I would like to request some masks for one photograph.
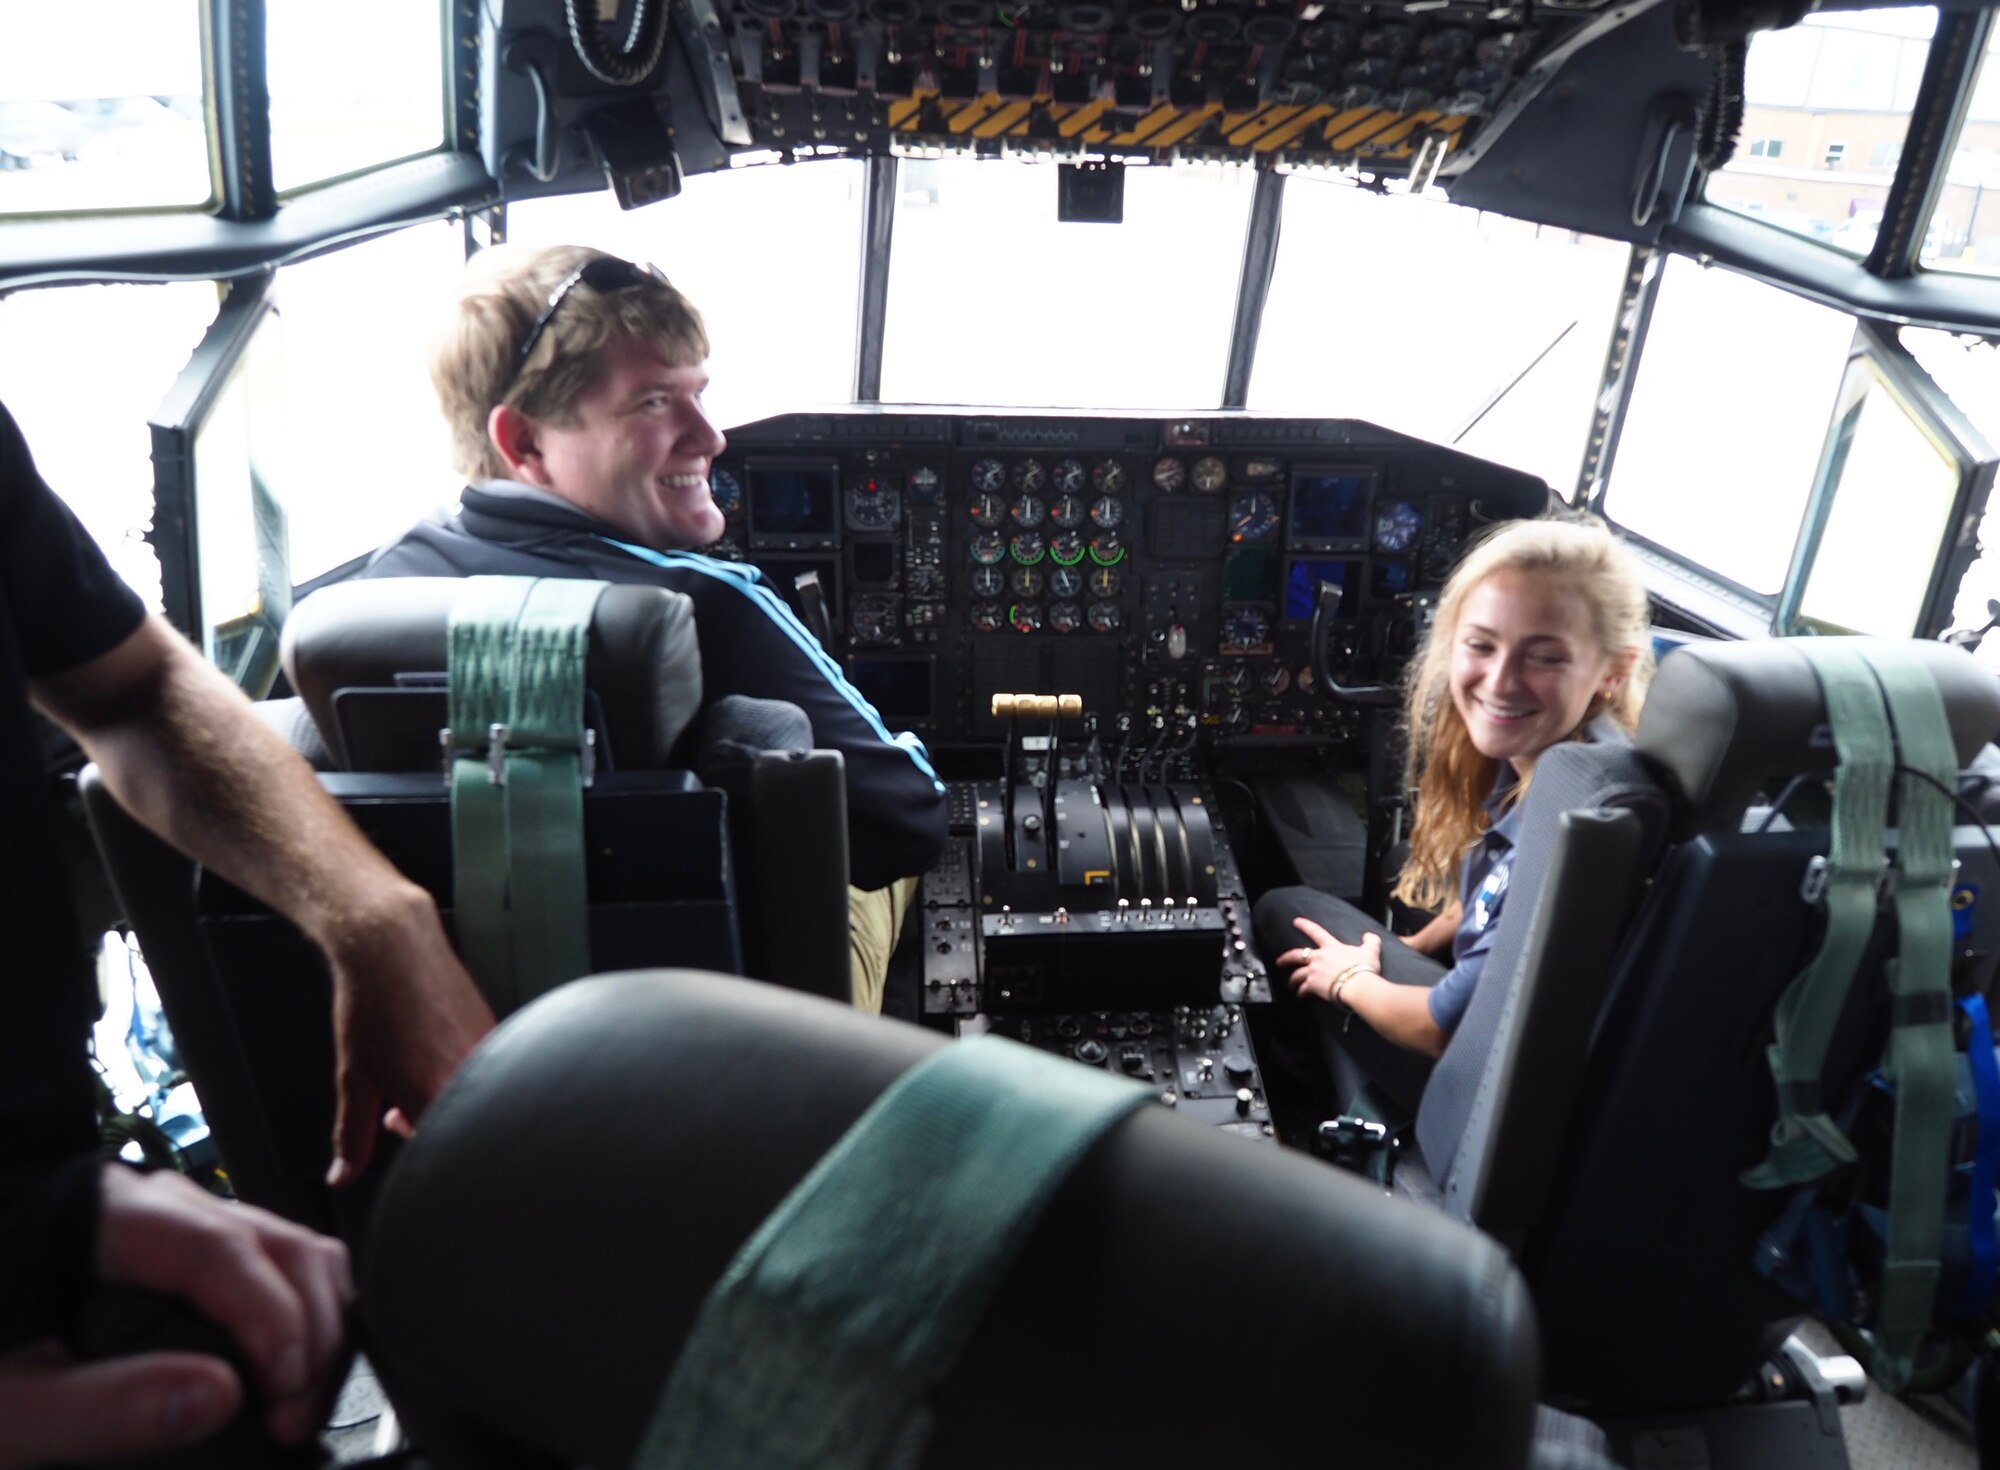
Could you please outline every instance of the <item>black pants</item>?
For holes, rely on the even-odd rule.
[[[1368,932],[1381,936],[1384,976],[1393,983],[1433,987],[1446,972],[1446,967],[1395,938],[1384,924],[1342,900],[1312,888],[1300,886],[1270,891],[1255,904],[1253,922],[1257,942],[1272,973],[1272,988],[1279,1002],[1306,1005],[1321,1037],[1321,1046],[1340,1107],[1346,1107],[1363,1085],[1371,1083],[1399,1107],[1413,1115],[1432,1066],[1432,1059],[1384,1038],[1360,1018],[1319,998],[1290,999],[1290,989],[1274,961],[1280,953],[1312,943],[1292,922],[1298,916],[1314,921],[1344,943],[1355,944]]]

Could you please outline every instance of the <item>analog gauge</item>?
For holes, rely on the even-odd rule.
[[[1051,559],[1063,567],[1074,566],[1082,560],[1087,552],[1082,536],[1073,531],[1064,531],[1056,534],[1050,541],[1049,552]]]
[[[928,504],[935,503],[939,496],[941,488],[941,479],[936,469],[928,465],[920,465],[909,473],[907,480],[907,495],[914,502]]]
[[[973,462],[968,473],[969,481],[974,491],[982,495],[997,492],[1005,485],[1006,474],[1004,466],[996,459],[984,458]]]
[[[1040,604],[1033,602],[1021,602],[1013,605],[1009,612],[1009,620],[1015,631],[1026,634],[1040,633],[1044,625],[1044,613]]]
[[[895,491],[885,486],[880,480],[870,477],[851,484],[846,491],[846,523],[849,529],[862,532],[876,532],[894,530],[900,521],[900,503]]]
[[[1112,566],[1123,560],[1126,552],[1119,538],[1114,534],[1106,532],[1093,537],[1088,545],[1091,559],[1101,567]]]
[[[743,488],[736,475],[727,469],[715,468],[711,475],[711,493],[716,506],[726,518],[733,518],[740,512],[743,501]]]
[[[1374,536],[1376,550],[1389,553],[1400,553],[1406,551],[1414,544],[1422,527],[1422,514],[1410,503],[1398,501],[1378,507],[1375,517]]]
[[[856,601],[850,611],[850,625],[854,641],[864,643],[885,643],[893,640],[896,628],[895,606],[890,599],[883,597],[865,597]]]
[[[1195,459],[1190,471],[1193,487],[1198,492],[1212,494],[1224,489],[1228,481],[1227,467],[1221,457],[1209,455]]]
[[[1084,591],[1085,575],[1072,565],[1059,565],[1050,573],[1049,586],[1051,595],[1059,599],[1076,599]]]
[[[1230,694],[1239,697],[1249,692],[1253,679],[1252,671],[1249,665],[1242,663],[1237,663],[1230,666],[1224,678],[1224,685]]]
[[[1021,598],[1039,598],[1046,589],[1048,577],[1039,566],[1024,566],[1015,567],[1008,580],[1009,586],[1015,596]]]
[[[1270,637],[1270,621],[1266,612],[1254,607],[1242,607],[1225,614],[1221,630],[1221,646],[1225,649],[1245,650],[1266,646]]]
[[[969,620],[976,631],[988,633],[998,631],[1004,621],[1003,609],[997,602],[983,601],[974,604],[969,611]]]
[[[1015,498],[1009,508],[1010,518],[1015,526],[1025,529],[1039,526],[1047,512],[1043,500],[1034,494],[1023,493]]]
[[[1012,477],[1016,488],[1024,492],[1039,493],[1047,484],[1047,472],[1039,460],[1028,458],[1017,462],[1013,468]]]
[[[1066,529],[1073,529],[1081,524],[1086,513],[1086,504],[1079,495],[1065,493],[1056,500],[1050,510],[1050,518],[1056,526]]]
[[[1126,472],[1118,460],[1106,459],[1097,464],[1091,474],[1091,486],[1101,494],[1114,495],[1121,493],[1127,482]]]
[[[973,596],[980,599],[996,599],[1004,594],[1006,587],[1006,575],[998,566],[982,565],[975,568],[971,577],[970,585]]]
[[[1088,588],[1093,597],[1100,599],[1107,599],[1116,597],[1122,589],[1122,574],[1112,568],[1100,567],[1093,570],[1088,577]]]
[[[1291,678],[1289,671],[1282,666],[1272,665],[1261,676],[1260,682],[1267,695],[1275,697],[1283,694],[1290,688]]]
[[[1005,502],[998,494],[986,493],[978,496],[971,505],[971,515],[974,522],[981,527],[990,528],[999,526],[1005,518],[1008,509]]]
[[[1163,493],[1175,493],[1183,488],[1187,480],[1187,468],[1185,462],[1175,456],[1163,456],[1154,463],[1152,474],[1153,484]]]
[[[1050,628],[1057,633],[1068,634],[1075,632],[1083,625],[1084,615],[1078,604],[1073,601],[1060,601],[1051,605],[1048,611],[1048,620]]]
[[[1073,496],[1081,493],[1088,481],[1088,473],[1083,465],[1075,459],[1065,459],[1057,462],[1053,469],[1051,478],[1054,489],[1062,495]]]
[[[1275,498],[1267,492],[1257,491],[1238,495],[1232,502],[1229,519],[1230,540],[1237,543],[1252,543],[1266,541],[1276,533],[1279,522],[1279,514]]]
[[[1105,495],[1094,501],[1089,509],[1089,517],[1093,525],[1104,531],[1115,530],[1124,520],[1124,503],[1113,496]]]
[[[1003,537],[996,533],[988,532],[974,537],[970,547],[970,554],[975,561],[983,565],[993,565],[1003,560],[1006,554],[1006,543]]]
[[[1046,545],[1043,537],[1037,532],[1026,531],[1017,533],[1011,538],[1010,551],[1015,561],[1024,565],[1039,563],[1046,554]]]
[[[1088,620],[1092,629],[1099,633],[1106,634],[1116,633],[1122,627],[1123,615],[1118,604],[1102,601],[1091,603],[1088,610]]]

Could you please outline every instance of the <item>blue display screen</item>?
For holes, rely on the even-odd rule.
[[[755,534],[779,536],[832,536],[838,520],[837,469],[832,464],[816,465],[751,465],[747,471],[751,529]]]
[[[1336,544],[1365,547],[1369,532],[1368,512],[1374,473],[1367,470],[1301,470],[1293,476],[1289,525],[1290,543],[1296,548],[1315,549]]]
[[[1348,560],[1301,559],[1292,562],[1287,576],[1284,615],[1287,620],[1307,620],[1313,617],[1319,582],[1331,582],[1344,589],[1338,616],[1344,619],[1355,616],[1360,598],[1360,562]]]

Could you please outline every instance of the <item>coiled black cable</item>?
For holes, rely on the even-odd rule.
[[[595,12],[594,0],[565,0],[564,11],[572,44],[581,63],[597,79],[609,85],[624,87],[637,85],[652,75],[663,53],[667,31],[667,10],[660,0],[631,0],[634,9],[624,42],[616,50],[607,42]],[[590,3],[590,13],[584,15],[584,3]]]
[[[1745,76],[1748,41],[1739,39],[1722,43],[1703,111],[1697,143],[1697,157],[1702,169],[1712,172],[1723,168],[1734,156],[1745,115]]]

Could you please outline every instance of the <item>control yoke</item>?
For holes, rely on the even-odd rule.
[[[1332,675],[1329,647],[1343,594],[1341,584],[1323,580],[1318,583],[1309,636],[1311,664],[1317,688],[1333,701],[1368,707],[1389,707],[1399,702],[1400,694],[1395,686],[1386,684],[1342,685]]]

